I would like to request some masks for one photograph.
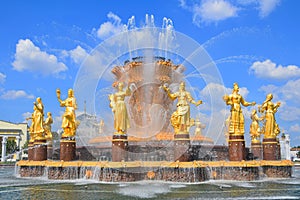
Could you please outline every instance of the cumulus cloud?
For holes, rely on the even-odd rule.
[[[44,51],[41,51],[39,47],[35,46],[31,40],[27,39],[23,40],[24,39],[20,39],[16,47],[15,59],[12,64],[14,70],[19,71],[28,71],[39,74],[44,75],[57,75],[61,72],[65,71],[68,69],[64,63],[58,61],[57,57]]]
[[[189,10],[193,15],[193,21],[198,27],[202,24],[207,24],[213,22],[217,23],[217,22],[228,19],[233,17],[237,17],[239,12],[245,12],[249,10],[254,9],[258,10],[258,13],[261,18],[267,17],[270,13],[274,11],[276,7],[280,4],[280,0],[239,0],[235,1],[223,0],[202,0],[198,1],[190,0],[179,0],[179,6],[184,9]]]
[[[0,84],[3,84],[4,83],[6,79],[6,75],[0,72]]]
[[[259,13],[260,17],[263,17],[261,18],[268,16],[274,9],[275,11],[276,6],[280,4],[280,0],[260,0],[258,1],[259,5]]]
[[[278,92],[281,94],[281,98],[283,98],[285,100],[290,100],[296,103],[298,103],[300,98],[300,79],[296,80],[291,80],[287,82],[284,86],[282,86]]]
[[[252,64],[252,66],[250,66],[249,71],[253,73],[258,77],[261,78],[273,79],[282,80],[286,80],[291,78],[300,77],[300,69],[299,67],[294,65],[290,65],[286,66],[278,65],[270,60],[268,59],[262,62],[258,61],[257,61]]]
[[[115,34],[122,32],[124,26],[125,25],[121,23],[121,18],[115,14],[111,12],[107,13],[108,21],[101,24],[99,28],[96,32],[98,37],[103,40]]]
[[[27,123],[27,118],[30,118],[32,115],[32,113],[28,112],[26,112],[22,114],[23,119],[24,119],[23,123]]]
[[[200,25],[201,23],[206,22],[204,23],[216,22],[237,16],[237,14],[238,8],[226,1],[222,0],[214,0],[212,1],[204,1],[199,5],[195,5],[193,9],[193,21],[196,25]]]
[[[5,93],[1,95],[1,98],[7,100],[12,100],[22,98],[33,99],[34,97],[35,96],[26,93],[25,91],[21,90],[10,90],[5,92],[3,92]]]
[[[262,86],[260,90],[265,92],[265,94],[272,93],[274,97],[274,102],[279,101],[281,102],[281,105],[278,111],[278,115],[282,120],[287,121],[295,121],[300,119],[299,99],[300,97],[300,79],[296,79],[298,80],[291,80],[284,84],[285,85],[277,86],[272,85]]]
[[[262,18],[267,17],[270,13],[274,11],[276,7],[280,4],[281,0],[238,0],[237,3],[244,6],[254,7],[252,6],[255,5],[257,10],[259,11],[259,16]]]
[[[70,56],[75,63],[77,64],[81,64],[84,59],[89,55],[86,51],[86,50],[81,47],[82,46],[77,46],[75,49],[70,51]]]
[[[292,132],[299,133],[300,131],[300,126],[298,123],[293,125],[289,128],[289,130],[287,131]]]
[[[295,121],[300,119],[300,108],[291,106],[283,105],[285,106],[281,106],[281,107],[278,112],[279,112],[279,116],[282,120],[287,121]]]

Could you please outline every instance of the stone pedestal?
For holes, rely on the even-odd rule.
[[[75,139],[61,139],[60,142],[60,160],[67,161],[72,161],[76,159],[76,143]]]
[[[254,159],[259,159],[260,161],[263,157],[262,154],[262,145],[260,141],[252,141],[251,144],[251,151],[253,155]]]
[[[189,134],[187,133],[183,134],[175,134],[174,137],[174,157],[175,161],[186,162],[190,161],[191,156],[189,151],[190,147],[190,141]]]
[[[33,160],[34,158],[34,143],[33,142],[29,142],[28,147],[28,160]]]
[[[263,141],[263,160],[277,160],[278,158],[278,143],[276,139],[277,138],[264,138]]]
[[[229,160],[232,161],[238,161],[245,160],[246,156],[245,149],[245,144],[244,135],[229,135]]]
[[[115,162],[119,162],[123,160],[125,161],[127,160],[127,156],[128,144],[127,135],[113,135],[112,144],[112,161]]]
[[[47,147],[46,140],[44,139],[36,139],[34,143],[33,154],[34,155],[33,158],[34,161],[40,161],[47,160]]]
[[[53,150],[52,141],[47,141],[47,159],[52,159],[53,154]]]
[[[277,137],[277,150],[276,154],[277,156],[277,160],[281,160],[281,150],[280,143]]]

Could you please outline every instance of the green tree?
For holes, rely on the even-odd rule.
[[[27,140],[22,147],[23,151],[23,152],[27,154],[28,152],[28,148],[29,140]]]
[[[17,147],[17,145],[15,141],[13,140],[7,140],[6,147],[6,152],[7,156],[9,154],[11,154],[18,150]],[[0,155],[2,155],[2,147],[0,150]]]
[[[7,154],[11,154],[15,152],[16,150],[17,152],[17,145],[15,141],[16,140],[7,140],[6,147]]]

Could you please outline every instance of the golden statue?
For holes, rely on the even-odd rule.
[[[237,83],[234,83],[233,90],[232,94],[223,96],[223,100],[224,100],[226,104],[231,106],[231,112],[229,126],[229,134],[240,135],[244,135],[244,118],[240,104],[242,104],[244,106],[252,106],[256,104],[255,102],[246,102],[243,97],[239,94],[239,87]]]
[[[265,113],[264,119],[265,117],[264,130],[264,138],[276,138],[276,137],[280,132],[280,130],[278,125],[276,122],[275,118],[275,114],[277,111],[277,110],[281,103],[279,102],[278,101],[275,105],[271,100],[273,99],[273,95],[272,94],[268,94],[266,97],[266,99],[263,103],[260,109],[260,112]]]
[[[101,119],[99,125],[98,126],[99,128],[98,131],[99,129],[98,133],[101,134],[102,134],[104,130],[104,124],[105,126],[104,121],[105,120]]]
[[[194,124],[190,117],[190,107],[189,103],[193,103],[194,105],[199,106],[203,102],[200,100],[196,102],[195,102],[190,93],[185,90],[185,82],[181,82],[179,87],[179,91],[174,93],[171,93],[170,89],[166,86],[164,84],[163,88],[167,93],[170,99],[173,100],[178,99],[177,106],[177,110],[172,114],[171,119],[171,123],[174,129],[175,134],[185,134],[189,133],[189,128]]]
[[[38,97],[34,103],[35,110],[34,113],[34,123],[33,132],[36,134],[36,138],[34,139],[44,139],[44,129],[43,125],[44,119],[44,107],[42,101],[40,97]]]
[[[127,129],[130,128],[130,123],[125,102],[125,97],[131,95],[131,91],[129,87],[124,91],[123,89],[124,85],[121,81],[119,84],[118,82],[118,90],[115,94],[111,94],[109,95],[110,105],[114,114],[114,127],[116,131],[115,134],[126,134]]]
[[[48,112],[47,115],[47,117],[44,123],[44,126],[46,138],[48,140],[52,140],[51,124],[53,123],[53,120],[51,112]]]
[[[258,117],[257,112],[256,110],[252,110],[251,117],[252,122],[250,126],[250,131],[251,139],[252,143],[256,143],[260,142],[260,140],[261,130],[259,125],[259,121],[262,121],[263,119],[263,117]]]
[[[35,139],[36,135],[34,131],[35,123],[35,119],[36,109],[37,111],[36,106],[33,106],[33,110],[34,110],[31,116],[31,117],[26,118],[26,120],[31,120],[31,124],[29,130],[30,138],[29,143],[33,143]]]
[[[206,128],[205,127],[205,125],[201,123],[199,118],[196,118],[195,123],[194,121],[195,128],[196,126],[195,131],[195,135],[202,135],[202,129]]]
[[[74,93],[72,89],[69,89],[68,92],[68,98],[64,99],[66,100],[61,100],[60,96],[61,94],[60,89],[57,89],[56,91],[57,97],[61,107],[66,107],[65,112],[62,117],[62,127],[64,131],[62,135],[62,138],[70,137],[74,137],[76,132],[77,126],[79,125],[79,121],[76,120],[75,109],[76,111],[77,107],[76,98],[74,97]]]

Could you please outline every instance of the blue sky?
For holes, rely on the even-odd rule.
[[[51,111],[55,119],[54,129],[58,129],[63,108],[59,107],[55,93],[56,88],[61,88],[62,97],[66,97],[68,88],[72,88],[83,60],[95,47],[108,38],[121,32],[130,18],[134,15],[136,27],[144,27],[146,14],[154,16],[155,26],[162,27],[164,17],[171,19],[175,30],[186,35],[199,43],[207,52],[215,63],[221,75],[224,85],[203,85],[196,98],[206,99],[205,92],[207,88],[214,89],[221,99],[223,92],[217,93],[221,87],[229,94],[234,82],[239,82],[241,92],[248,101],[256,101],[259,105],[263,102],[266,96],[270,92],[274,94],[274,102],[281,100],[282,104],[276,115],[277,121],[282,131],[290,134],[292,146],[300,145],[300,91],[300,52],[299,1],[285,0],[208,0],[191,1],[187,0],[171,1],[146,0],[142,1],[91,0],[83,1],[33,1],[10,0],[0,2],[0,23],[1,27],[0,40],[0,120],[15,122],[23,122],[32,112],[33,102],[37,96],[42,98],[46,112]],[[249,114],[252,108],[245,108],[244,113],[247,120],[245,128],[247,139],[249,128]],[[79,113],[83,111],[83,103],[79,101]],[[207,113],[202,116],[205,123],[209,117]],[[205,113],[205,104],[199,109]],[[97,116],[101,119],[100,113],[96,111]],[[223,112],[228,115],[228,110]]]

